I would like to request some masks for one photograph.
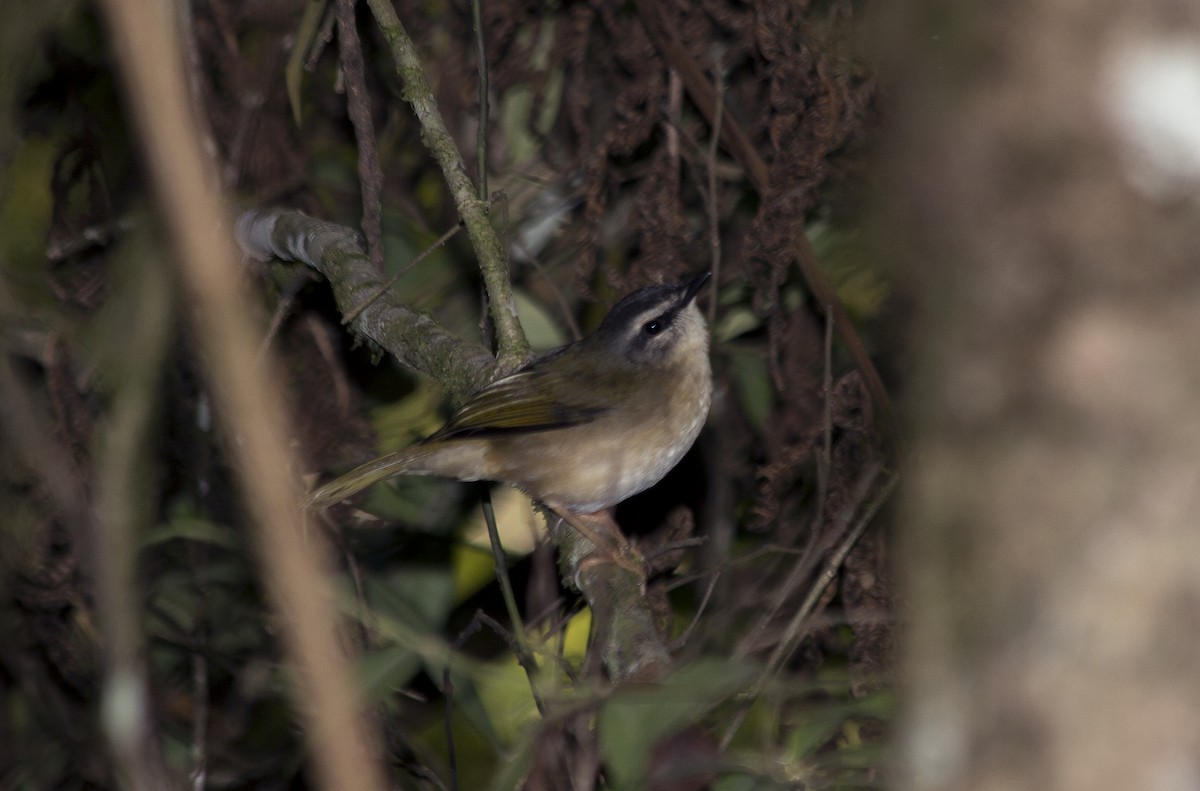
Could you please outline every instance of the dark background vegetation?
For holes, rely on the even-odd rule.
[[[797,239],[806,233],[853,319],[868,329],[888,304],[885,277],[864,258],[856,214],[876,85],[857,47],[855,10],[850,3],[485,4],[481,13],[489,70],[488,168],[494,223],[513,254],[512,281],[532,343],[547,349],[595,326],[607,305],[634,288],[713,267],[717,277],[700,301],[713,318],[717,401],[698,447],[660,487],[620,507],[618,519],[654,564],[647,595],[676,654],[680,673],[659,692],[621,693],[584,654],[589,620],[571,586],[559,580],[549,547],[526,540],[541,521],[496,492],[514,583],[531,638],[544,647],[543,716],[534,709],[478,527],[480,487],[402,480],[332,512],[327,530],[345,597],[363,609],[342,639],[360,656],[357,673],[396,788],[495,787],[565,788],[870,786],[878,783],[891,663],[891,594],[881,528],[872,525],[798,624],[787,627],[882,479],[884,420],[795,259]],[[125,770],[111,756],[103,702],[119,694],[105,668],[107,627],[97,613],[97,564],[106,562],[95,515],[114,452],[106,441],[128,376],[150,381],[149,440],[136,468],[136,631],[143,634],[152,737],[175,784],[214,788],[305,787],[307,762],[295,689],[282,671],[278,634],[250,548],[251,522],[230,469],[230,437],[217,421],[195,338],[126,109],[101,7],[61,1],[9,32],[3,158],[5,401],[3,613],[0,784],[7,788],[112,788]],[[210,158],[233,202],[248,207],[282,205],[357,227],[365,201],[379,213],[384,275],[402,272],[394,290],[469,340],[488,339],[476,261],[463,234],[414,265],[410,263],[458,220],[370,13],[358,8],[362,83],[341,65],[332,5],[297,3],[203,1],[181,11],[187,71]],[[283,360],[275,397],[290,414],[298,469],[326,475],[431,432],[445,413],[436,389],[359,344],[341,327],[326,286],[298,265],[247,265],[243,273],[264,314],[257,342]],[[441,111],[476,177],[480,78],[469,5],[401,4]],[[680,56],[691,62],[767,176],[713,141],[713,128],[680,77]],[[373,149],[355,136],[346,100],[358,92],[374,135]],[[40,453],[73,496],[66,506],[35,461]],[[383,173],[378,197],[360,192],[360,167]],[[556,221],[544,240],[531,234],[546,216]]]
[[[540,535],[542,520],[502,488],[492,492],[521,624],[502,600],[480,514],[485,488],[420,479],[389,482],[303,526],[294,502],[246,459],[255,422],[286,424],[273,470],[311,483],[434,431],[446,414],[443,393],[343,327],[328,284],[299,264],[240,262],[216,280],[252,295],[253,310],[199,288],[186,230],[222,249],[233,231],[201,209],[173,205],[155,122],[130,65],[165,40],[147,6],[47,0],[0,14],[0,788],[345,788],[713,789],[836,788],[1200,789],[1200,364],[1200,141],[1187,119],[1200,113],[1200,6],[1164,0],[1134,4],[1031,0],[987,6],[915,0],[876,20],[874,4],[843,2],[483,2],[479,10],[487,68],[486,165],[490,218],[507,248],[521,321],[536,348],[550,348],[594,327],[609,304],[635,287],[714,269],[701,303],[712,319],[716,398],[704,435],[674,473],[616,514],[653,567],[643,597],[674,664],[652,678],[622,677],[593,650],[620,615],[590,611]],[[471,342],[493,343],[477,257],[464,232],[435,245],[460,219],[373,14],[361,3],[197,1],[176,6],[180,51],[149,65],[181,62],[203,154],[178,146],[178,160],[203,159],[220,181],[229,211],[282,205],[361,230],[392,292]],[[469,3],[399,4],[442,114],[478,186],[479,56]],[[228,377],[244,368],[271,379],[255,388],[271,419],[228,398]],[[218,337],[232,309],[256,328],[231,333],[250,355],[224,357]],[[900,479],[902,508],[887,498]]]

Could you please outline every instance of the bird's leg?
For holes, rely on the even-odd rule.
[[[577,514],[566,509],[547,504],[548,508],[596,547],[597,560],[606,560],[635,574],[640,578],[645,578],[645,566],[640,554],[626,538],[613,518],[611,508],[588,514]]]

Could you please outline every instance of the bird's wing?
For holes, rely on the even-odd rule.
[[[451,417],[447,424],[426,441],[434,441],[463,437],[502,433],[542,431],[572,426],[591,421],[608,410],[593,393],[573,393],[571,402],[547,396],[543,384],[545,374],[536,365],[496,381],[479,392]]]

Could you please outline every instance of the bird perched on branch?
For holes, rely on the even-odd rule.
[[[711,275],[707,271],[681,284],[648,286],[618,301],[592,335],[542,356],[517,372],[492,382],[473,396],[439,431],[417,444],[370,461],[315,490],[307,501],[311,508],[338,502],[377,482],[399,475],[434,475],[466,481],[487,480],[509,483],[578,527],[577,517],[603,511],[657,483],[674,467],[692,445],[707,418],[712,392],[708,328],[694,300]]]

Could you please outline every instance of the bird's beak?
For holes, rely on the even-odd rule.
[[[711,277],[711,271],[705,271],[696,275],[686,283],[683,298],[681,301],[681,306],[685,306],[691,302]]]

